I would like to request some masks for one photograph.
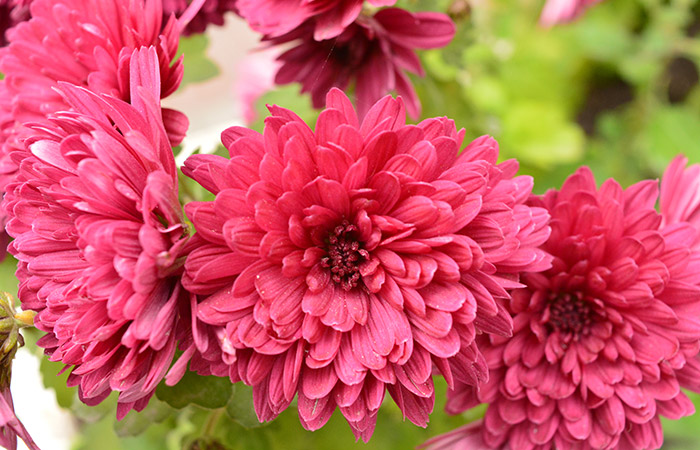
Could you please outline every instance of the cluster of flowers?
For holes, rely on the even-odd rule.
[[[531,177],[518,176],[514,159],[498,163],[498,144],[486,136],[465,145],[465,131],[444,117],[407,125],[406,115],[417,115],[419,104],[403,71],[421,72],[414,49],[443,46],[455,32],[448,17],[434,13],[411,13],[391,7],[369,13],[360,0],[255,0],[183,2],[155,0],[33,0],[30,19],[7,31],[9,45],[0,50],[0,132],[6,230],[14,238],[8,249],[18,260],[19,295],[23,308],[36,312],[35,325],[46,333],[39,342],[51,359],[66,364],[82,401],[91,406],[118,392],[118,418],[145,407],[161,380],[175,385],[188,368],[204,375],[225,376],[252,386],[256,413],[261,421],[272,420],[296,398],[300,421],[309,430],[319,429],[339,408],[358,439],[369,440],[386,391],[412,423],[425,427],[434,404],[434,376],[442,375],[450,388],[448,410],[457,413],[480,403],[489,403],[485,419],[425,444],[432,449],[469,448],[476,445],[498,448],[658,448],[662,441],[659,415],[677,419],[694,411],[681,387],[700,392],[700,168],[675,159],[665,174],[660,193],[656,181],[645,181],[623,190],[613,179],[598,188],[589,169],[579,169],[559,190],[533,197]],[[186,133],[188,119],[180,112],[161,108],[160,99],[176,91],[182,75],[182,59],[175,60],[179,33],[195,32],[227,10],[235,10],[272,43],[299,42],[282,56],[278,82],[300,81],[323,109],[313,130],[291,111],[272,105],[262,134],[236,126],[222,132],[222,142],[231,156],[193,155],[181,170],[215,196],[214,201],[190,202],[183,207],[196,232],[191,233],[183,216],[172,149]],[[336,86],[345,87],[353,79],[358,108]],[[370,7],[391,6],[392,0],[369,0]],[[404,94],[403,98],[380,97],[392,89]]]

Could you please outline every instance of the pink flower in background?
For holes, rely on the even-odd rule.
[[[552,236],[542,248],[554,256],[553,268],[541,274],[525,274],[521,280],[528,287],[514,291],[511,300],[504,302],[515,323],[512,339],[484,335],[477,340],[490,369],[490,379],[478,390],[460,383],[448,397],[447,412],[459,413],[480,403],[489,403],[481,428],[481,438],[488,448],[524,449],[543,448],[651,449],[661,447],[663,438],[659,416],[675,419],[694,413],[694,406],[680,388],[700,390],[700,370],[696,358],[700,333],[700,273],[689,257],[697,232],[687,222],[664,226],[661,215],[654,209],[659,193],[656,181],[645,181],[623,190],[617,182],[608,179],[599,190],[589,169],[583,167],[567,180],[560,191],[551,191],[530,203],[547,208],[551,215]],[[430,441],[427,447],[434,450],[460,449],[475,441],[476,425]]]
[[[236,4],[238,0],[206,0],[198,12],[188,24],[183,28],[182,34],[187,36],[193,34],[203,33],[210,24],[221,26],[224,24],[224,17],[227,12],[237,12]],[[191,0],[162,0],[164,22],[174,13],[177,17],[181,16],[192,2]]]
[[[57,87],[70,111],[54,113],[45,124],[34,126],[34,135],[26,140],[26,150],[12,153],[20,167],[16,181],[8,186],[4,207],[9,216],[8,233],[15,238],[8,249],[18,260],[19,297],[24,307],[38,312],[34,324],[47,333],[39,343],[53,359],[73,368],[67,383],[80,386],[80,398],[90,406],[100,402],[112,391],[119,392],[118,418],[123,417],[131,408],[142,410],[171,365],[179,339],[188,356],[190,297],[179,284],[187,232],[178,198],[177,171],[159,106],[160,89],[157,50],[144,47],[130,55],[131,105],[110,96],[97,94],[64,82]]]
[[[515,176],[518,166],[513,159],[497,165],[498,145],[489,137],[478,138],[461,151],[465,133],[446,118],[427,119],[416,126],[406,124],[403,100],[384,97],[359,121],[346,95],[333,88],[314,131],[292,112],[273,105],[262,135],[241,127],[228,128],[221,137],[232,158],[198,154],[187,159],[183,171],[217,196],[214,202],[191,202],[185,209],[197,229],[182,282],[187,289],[199,295],[197,318],[208,325],[195,332],[195,341],[201,338],[209,367],[194,367],[204,374],[226,375],[253,386],[255,409],[261,421],[273,420],[297,396],[301,423],[311,431],[323,426],[338,406],[358,438],[370,439],[386,389],[410,421],[425,427],[434,402],[432,371],[435,365],[451,384],[458,382],[477,384],[487,379],[486,363],[473,339],[481,333],[509,336],[512,324],[509,316],[494,298],[509,299],[508,290],[518,286],[519,272],[542,270],[550,266],[549,256],[537,248],[549,235],[546,210],[523,205],[533,186],[531,177]]]
[[[237,6],[240,14],[254,30],[272,37],[280,36],[290,32],[306,21],[310,20],[314,40],[322,41],[334,38],[338,36],[355,21],[362,11],[364,0],[237,0]],[[393,5],[397,0],[366,0],[369,4],[377,7]]]
[[[257,119],[256,103],[263,95],[274,88],[274,75],[281,64],[276,60],[280,52],[277,48],[272,47],[267,49],[252,52],[245,57],[238,65],[237,70],[237,78],[234,84],[234,94],[238,101],[241,116],[247,124],[253,123]]]
[[[578,17],[589,7],[599,2],[601,0],[547,0],[540,17],[540,23],[546,26],[550,26],[571,21]]]
[[[405,71],[423,76],[423,69],[414,50],[444,47],[451,41],[455,32],[455,26],[449,17],[443,14],[429,12],[413,13],[397,8],[389,8],[380,11],[371,17],[361,16],[336,38],[317,42],[312,35],[313,23],[308,22],[286,35],[268,40],[274,44],[291,42],[297,45],[279,56],[282,65],[275,78],[276,84],[301,83],[303,92],[310,92],[314,107],[324,107],[326,93],[333,87],[344,89],[353,82],[359,116],[363,117],[372,105],[389,92],[395,91],[406,99],[406,106],[410,116],[417,119],[420,114],[420,102]]]
[[[34,0],[0,0],[0,46],[4,46],[8,44],[5,35],[6,31],[21,22],[28,20],[30,19],[29,4]]]

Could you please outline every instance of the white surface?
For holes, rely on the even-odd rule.
[[[236,16],[229,14],[225,27],[210,27],[207,32],[210,42],[207,54],[219,67],[221,73],[217,77],[204,83],[189,84],[169,97],[163,100],[163,106],[178,110],[186,114],[190,121],[190,127],[183,143],[183,151],[177,156],[177,162],[180,166],[190,154],[200,146],[203,153],[212,153],[220,142],[220,133],[232,125],[242,125],[241,107],[234,95],[234,84],[238,65],[249,52],[258,45],[259,35],[250,30],[245,22]],[[185,55],[185,72],[187,69],[187,55]]]
[[[72,417],[68,411],[62,409],[58,406],[54,391],[44,388],[39,370],[39,360],[25,348],[20,348],[17,353],[13,365],[13,374],[11,386],[16,415],[23,423],[39,447],[44,450],[69,450],[77,429]],[[28,449],[20,438],[17,449],[24,450]]]

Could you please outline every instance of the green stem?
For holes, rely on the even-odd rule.
[[[204,437],[210,437],[213,433],[215,427],[224,412],[224,408],[220,408],[212,411],[206,422],[202,431]]]

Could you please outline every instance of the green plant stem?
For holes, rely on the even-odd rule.
[[[224,412],[224,408],[220,408],[212,411],[203,428],[202,433],[203,437],[211,437],[213,434],[216,425]]]

